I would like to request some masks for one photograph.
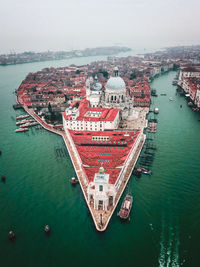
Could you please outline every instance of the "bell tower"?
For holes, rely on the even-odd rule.
[[[118,77],[119,73],[118,67],[115,67],[114,70],[114,77]]]

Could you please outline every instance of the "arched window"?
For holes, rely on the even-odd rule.
[[[113,101],[113,94],[111,97],[111,101]]]

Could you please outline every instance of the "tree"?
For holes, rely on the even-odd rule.
[[[132,80],[136,78],[136,73],[134,72],[133,71],[130,75],[130,80]]]
[[[48,104],[48,109],[50,114],[52,114],[52,108],[50,102]]]

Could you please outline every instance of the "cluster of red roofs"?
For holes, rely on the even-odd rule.
[[[121,167],[125,164],[125,162],[139,135],[140,131],[130,131],[126,132],[122,131],[78,131],[68,130],[73,140],[82,162],[82,170],[85,174],[88,181],[89,182],[93,181],[94,176],[98,171],[100,166],[104,166],[105,172],[109,174],[109,183],[114,185],[121,171]],[[99,136],[98,140],[93,140],[92,136]]]
[[[26,78],[22,82],[19,87],[17,91],[18,100],[20,104],[30,107],[41,104],[43,106],[48,105],[49,102],[59,106],[60,105],[67,105],[67,102],[69,99],[72,103],[76,101],[80,101],[84,98],[86,94],[86,90],[85,86],[86,78],[84,71],[86,72],[86,67],[84,66],[79,68],[83,71],[77,71],[78,67],[56,68],[46,68],[36,73],[29,73]],[[124,79],[126,83],[127,87],[127,93],[134,97],[134,106],[145,107],[150,106],[150,88],[148,83],[145,78],[139,79],[135,82],[128,79],[125,75]],[[106,80],[101,74],[99,80],[102,83],[104,91],[107,78]]]

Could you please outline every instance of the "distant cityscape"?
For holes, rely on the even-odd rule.
[[[20,53],[0,54],[0,65],[6,65],[19,64],[26,63],[43,61],[56,60],[67,59],[77,57],[97,56],[102,55],[115,55],[122,52],[126,52],[131,50],[130,48],[118,46],[113,46],[109,47],[103,47],[91,48],[87,48],[83,50],[62,51],[58,51],[36,52],[31,51]]]
[[[165,50],[138,56],[132,56],[120,58],[113,56],[109,56],[107,61],[102,61],[94,62],[89,65],[79,66],[72,65],[68,67],[60,68],[46,68],[36,73],[29,73],[18,89],[18,101],[30,107],[42,109],[44,113],[49,114],[48,105],[49,101],[51,102],[52,110],[58,113],[63,111],[74,101],[81,101],[85,96],[85,86],[86,78],[92,76],[94,79],[95,75],[104,88],[107,80],[112,72],[113,66],[118,66],[120,74],[134,98],[133,106],[145,107],[149,107],[150,103],[150,92],[148,82],[158,75],[167,71],[180,68],[179,81],[173,81],[179,84],[180,90],[184,90],[198,108],[200,107],[199,92],[200,56],[200,46],[194,46],[190,47],[178,47],[168,48]],[[105,49],[91,49],[90,52],[84,52],[84,54],[99,53]],[[108,48],[108,51],[113,52],[116,48]],[[126,50],[126,48],[121,48],[121,50]]]

